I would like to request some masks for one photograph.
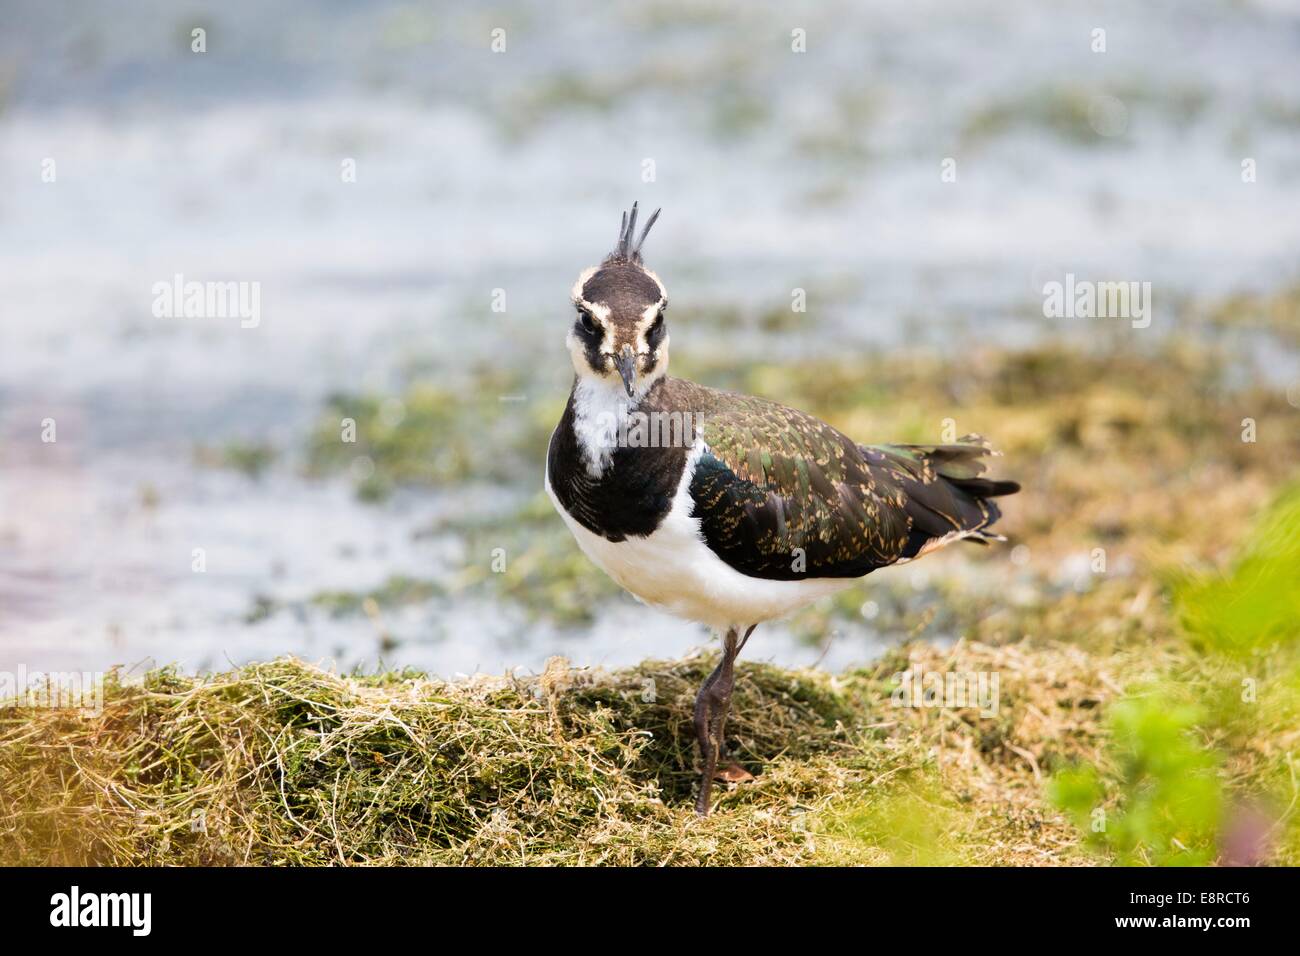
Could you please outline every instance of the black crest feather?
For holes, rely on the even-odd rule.
[[[607,257],[607,261],[628,261],[639,265],[642,261],[641,248],[650,230],[659,216],[661,209],[656,209],[646,222],[638,238],[635,234],[638,214],[638,204],[634,202],[630,213],[624,211],[620,227],[618,242],[613,252]]]

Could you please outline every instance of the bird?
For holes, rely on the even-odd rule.
[[[575,314],[565,336],[575,375],[567,403],[549,441],[544,485],[555,507],[587,557],[639,601],[710,628],[721,637],[722,657],[697,694],[693,717],[702,773],[694,811],[708,816],[734,687],[734,663],[758,626],[852,585],[874,570],[911,561],[960,539],[986,544],[1004,538],[988,529],[1001,515],[995,499],[1018,492],[1019,483],[983,477],[993,448],[977,434],[938,444],[862,444],[804,412],[758,397],[723,391],[669,375],[668,295],[662,280],[645,263],[641,249],[661,210],[653,212],[637,235],[638,206],[623,214],[616,246],[598,265],[582,270],[570,293]]]

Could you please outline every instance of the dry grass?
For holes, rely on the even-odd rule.
[[[702,657],[607,673],[574,670],[558,660],[541,677],[446,683],[417,676],[341,677],[287,658],[198,679],[157,671],[137,685],[111,685],[102,714],[90,718],[52,711],[9,711],[0,725],[0,859],[7,863],[181,864],[602,863],[631,864],[770,864],[895,861],[938,850],[875,845],[860,823],[926,787],[932,802],[947,807],[944,832],[921,836],[963,861],[997,863],[1051,863],[1076,857],[1072,827],[1042,804],[1042,775],[1061,759],[1087,758],[1097,745],[1097,706],[1113,691],[1114,681],[1081,650],[1039,652],[966,645],[945,653],[920,644],[867,670],[837,677],[753,664],[741,668],[729,732],[740,763],[757,775],[754,781],[723,788],[714,817],[700,822],[690,811],[695,778],[691,717],[694,692],[712,662]],[[890,704],[893,674],[904,667],[998,671],[1002,680],[1000,717],[989,722],[968,711],[899,709]]]

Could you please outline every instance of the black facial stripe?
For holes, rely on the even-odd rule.
[[[598,339],[602,336],[602,331],[599,324],[591,313],[581,306],[577,307],[578,313],[575,328],[582,337],[594,337]]]
[[[650,328],[647,334],[647,343],[651,350],[656,349],[663,339],[666,333],[666,326],[661,312]]]
[[[589,364],[593,370],[600,371],[604,369],[604,359],[602,352],[603,334],[599,329],[594,333],[587,333],[578,326],[577,335]]]
[[[581,306],[574,303],[578,313],[571,331],[583,349],[589,365],[595,370],[601,370],[603,366],[603,359],[601,355],[601,346],[603,342],[605,333],[600,323]],[[590,328],[584,323],[584,318],[590,322]]]

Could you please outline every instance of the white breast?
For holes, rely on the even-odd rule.
[[[692,448],[668,514],[653,534],[612,542],[586,529],[566,512],[553,491],[547,471],[546,490],[585,554],[620,585],[642,601],[680,617],[723,630],[732,627],[744,627],[783,616],[811,602],[852,585],[856,579],[832,578],[784,581],[755,578],[736,571],[710,550],[701,533],[699,519],[691,517],[692,503],[689,488],[694,469],[705,446],[698,438]]]

